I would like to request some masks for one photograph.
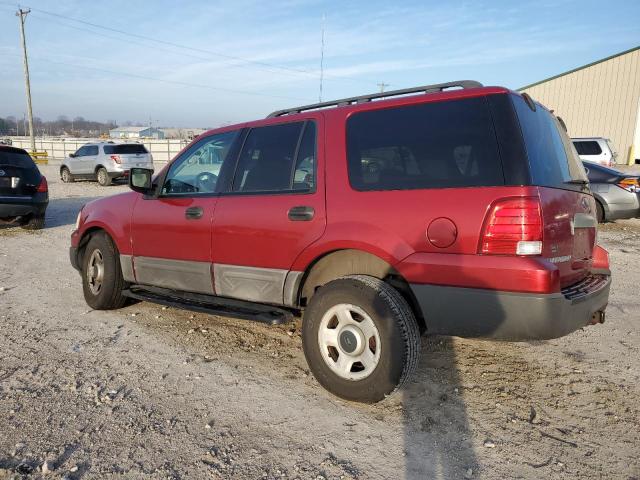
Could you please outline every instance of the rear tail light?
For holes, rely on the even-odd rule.
[[[118,164],[121,164],[121,160],[119,155],[110,155],[110,158]]]
[[[37,187],[36,191],[42,193],[44,193],[48,192],[48,183],[45,176],[42,176],[39,184]]]
[[[482,233],[479,251],[483,254],[502,255],[540,255],[542,251],[543,229],[540,204],[537,197],[511,197],[499,200],[494,203],[485,220]]]
[[[635,193],[640,192],[640,183],[638,178],[623,178],[617,185],[622,188],[630,192]]]

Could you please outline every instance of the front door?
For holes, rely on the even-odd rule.
[[[302,273],[289,270],[299,254],[324,233],[326,222],[324,194],[323,158],[322,141],[316,147],[316,138],[323,138],[319,113],[313,120],[283,123],[250,129],[247,133],[239,157],[230,191],[221,196],[214,216],[212,246],[216,295],[275,304],[290,303],[284,294],[285,284],[293,284]]]
[[[238,135],[234,131],[203,137],[188,148],[172,163],[162,181],[163,185],[157,198],[139,198],[134,207],[131,232],[135,278],[137,283],[184,291],[214,294],[211,272],[211,225],[217,202],[218,178],[228,152]]]

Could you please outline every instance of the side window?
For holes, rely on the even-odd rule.
[[[579,155],[599,155],[603,152],[597,141],[573,141],[574,145]]]
[[[347,152],[350,184],[357,190],[396,190],[505,185],[504,176],[495,133],[487,102],[484,98],[471,98],[452,101],[445,101],[367,111],[354,114],[347,120]]]
[[[98,146],[90,146],[88,147],[87,148],[87,153],[85,153],[85,155],[90,156],[94,156],[98,155]]]
[[[83,146],[75,152],[75,155],[78,157],[88,155],[88,146]]]
[[[304,122],[297,122],[256,128],[252,129],[246,137],[239,159],[233,183],[233,191],[241,192],[287,191],[292,189],[292,172],[298,143]]]
[[[207,194],[216,192],[217,181],[222,167],[232,145],[238,134],[236,130],[206,137],[194,145],[172,164],[166,177],[162,190],[162,195],[191,195],[201,193]]]
[[[298,151],[294,173],[293,184],[292,189],[298,191],[309,191],[315,189],[316,161],[316,129],[315,122],[309,121],[305,125],[303,134]]]

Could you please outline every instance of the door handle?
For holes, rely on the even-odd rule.
[[[196,207],[190,207],[186,209],[185,214],[186,219],[192,219],[190,220],[198,219],[202,218],[204,212],[202,208],[198,206],[194,206]]]
[[[315,212],[314,208],[309,206],[296,206],[291,208],[288,212],[288,216],[289,220],[294,221],[309,221],[313,219]]]

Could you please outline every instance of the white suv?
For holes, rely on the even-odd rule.
[[[84,179],[97,180],[100,185],[105,186],[110,185],[113,179],[128,177],[130,168],[135,167],[153,169],[153,157],[142,144],[135,143],[125,144],[118,144],[111,142],[101,142],[99,143],[89,143],[84,145],[74,153],[70,154],[63,162],[60,168],[60,176],[63,182],[67,183],[72,182],[76,179]]]
[[[611,140],[601,137],[589,137],[587,138],[573,138],[571,139],[581,160],[597,163],[609,167],[615,165],[618,154],[613,146]]]

